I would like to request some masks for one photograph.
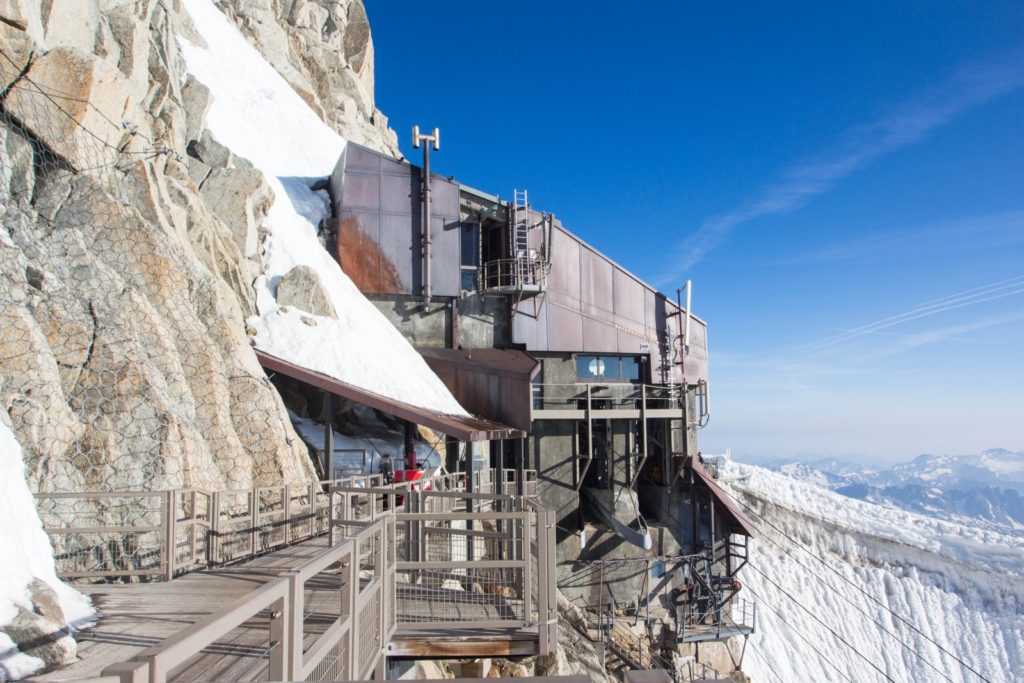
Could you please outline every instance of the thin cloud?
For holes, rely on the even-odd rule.
[[[905,338],[888,346],[880,348],[869,354],[864,358],[879,358],[895,355],[931,344],[952,339],[962,334],[979,331],[1024,320],[1024,311],[1016,311],[998,315],[994,315],[970,322],[927,330],[916,334],[909,335]]]
[[[1024,293],[1024,275],[991,283],[932,300],[903,312],[874,321],[850,330],[803,345],[804,350],[819,351],[842,344],[867,335],[899,325],[952,310],[975,305],[1019,294]]]
[[[903,147],[916,143],[969,110],[1024,87],[1024,49],[1019,49],[997,61],[971,64],[960,69],[947,81],[914,99],[893,108],[877,119],[849,130],[837,150],[821,158],[807,160],[791,168],[747,204],[729,212],[713,217],[700,226],[681,246],[681,254],[667,274],[657,281],[664,284],[689,270],[726,239],[738,226],[763,216],[789,213],[801,207],[842,180],[873,162]]]

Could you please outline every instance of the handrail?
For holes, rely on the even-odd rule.
[[[426,499],[451,500],[444,492],[400,490],[374,487],[349,494],[367,497],[367,508],[350,505],[341,511],[347,516],[369,515],[383,499],[404,495],[402,506],[392,505],[296,568],[137,656],[136,660],[105,668],[104,675],[117,676],[122,683],[146,680],[152,683],[163,683],[175,672],[187,673],[188,662],[236,628],[267,629],[266,646],[243,648],[270,680],[354,680],[383,675],[383,653],[397,628],[416,630],[537,627],[539,655],[552,654],[557,644],[557,597],[554,572],[555,514],[528,497],[505,496],[505,512],[429,511],[424,504]],[[422,591],[432,606],[430,615],[447,599],[456,600],[451,618],[408,618],[400,609],[399,591]],[[308,591],[337,591],[341,599],[325,598],[309,615],[304,605]],[[471,535],[480,539],[482,555],[459,556],[465,547],[459,539]],[[470,518],[482,523],[504,521],[507,532],[467,529]],[[475,617],[462,606],[493,603],[498,612]],[[490,543],[507,546],[507,559],[495,558]],[[464,587],[446,591],[447,582],[461,578]],[[337,612],[321,613],[322,605],[333,605]],[[306,622],[316,625],[313,635],[303,630]],[[368,549],[369,564],[361,559],[364,547]],[[407,576],[407,581],[396,582],[397,572]],[[499,590],[478,589],[478,582]],[[340,578],[341,586],[329,587]]]
[[[397,505],[409,492],[426,490],[439,497],[465,488],[464,473],[443,473],[417,480],[386,485],[381,474],[355,475],[338,479],[220,491],[199,488],[147,491],[36,492],[37,508],[53,544],[58,576],[65,579],[111,580],[118,579],[168,580],[188,571],[246,560],[292,544],[334,532],[336,526],[357,526],[376,517],[386,505]],[[343,513],[336,508],[357,503],[366,508],[371,501],[368,518]],[[479,495],[492,486],[493,476],[490,471],[476,471]]]

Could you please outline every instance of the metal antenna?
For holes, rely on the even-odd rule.
[[[423,311],[428,313],[431,301],[430,218],[430,169],[429,162],[431,145],[436,152],[440,150],[440,134],[438,128],[434,128],[431,135],[421,134],[419,125],[414,125],[412,130],[413,147],[418,149],[421,142],[427,142],[423,146],[423,163],[421,171],[422,193],[421,221],[422,267],[422,283]]]

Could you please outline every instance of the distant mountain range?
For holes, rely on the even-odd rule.
[[[955,516],[1022,532],[1024,528],[1024,451],[1015,452],[1002,449],[990,449],[974,455],[942,456],[924,454],[908,462],[882,469],[830,458],[811,461],[778,461],[767,464],[768,468],[794,478],[813,483],[851,498],[894,507],[939,518]]]

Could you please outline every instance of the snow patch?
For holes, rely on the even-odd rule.
[[[27,485],[21,447],[10,427],[0,421],[0,519],[4,520],[0,528],[0,546],[3,550],[3,558],[0,562],[0,628],[15,618],[19,608],[33,611],[29,586],[34,578],[41,579],[51,586],[57,594],[67,623],[74,628],[82,628],[92,623],[95,615],[89,600],[57,578],[53,557],[53,549],[36,510],[34,499]],[[20,653],[8,636],[0,633],[0,672],[12,679],[32,674],[43,666],[43,661]]]
[[[443,413],[458,415],[468,414],[396,328],[368,301],[321,245],[317,237],[318,225],[331,211],[325,193],[312,190],[314,182],[331,174],[347,142],[320,120],[288,84],[243,37],[234,25],[208,0],[182,0],[206,46],[193,45],[183,35],[178,38],[189,72],[210,89],[213,98],[206,124],[219,142],[263,172],[276,197],[264,224],[269,233],[265,243],[266,276],[257,281],[257,307],[260,313],[248,322],[256,330],[255,343],[260,350],[388,398]],[[308,265],[318,273],[338,316],[337,320],[279,307],[275,298],[277,282],[297,265]],[[315,321],[308,325],[302,317]]]

